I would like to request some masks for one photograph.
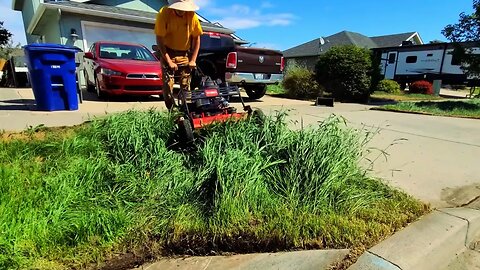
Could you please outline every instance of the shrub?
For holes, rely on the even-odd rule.
[[[386,92],[387,93],[398,94],[402,93],[402,91],[399,84],[396,81],[385,79],[378,83],[377,90],[378,91]]]
[[[425,94],[433,95],[433,86],[430,82],[422,80],[423,81],[417,81],[409,85],[409,91],[410,93]]]
[[[372,64],[371,54],[369,50],[351,45],[343,46],[334,47],[320,57],[316,67],[316,77],[319,84],[325,86],[327,92],[331,92],[334,97],[341,100],[354,101],[363,101],[369,98],[370,92]]]
[[[287,68],[285,77],[282,83],[282,85],[286,91],[287,95],[292,98],[296,98],[303,99],[313,98],[317,97],[323,93],[322,88],[316,81],[313,72],[307,69],[296,64],[292,64]]]

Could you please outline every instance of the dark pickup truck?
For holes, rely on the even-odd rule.
[[[232,37],[228,35],[210,32],[206,32],[201,37],[201,46],[199,55],[197,61],[197,65],[204,74],[210,76],[212,79],[244,88],[250,99],[259,99],[265,95],[266,91],[266,86],[270,84],[277,84],[281,82],[283,78],[283,72],[284,62],[282,53],[280,51],[258,48],[251,48],[236,45]],[[198,76],[194,76],[193,87],[198,83]]]

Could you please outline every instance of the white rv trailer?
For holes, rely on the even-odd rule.
[[[413,45],[409,45],[397,47],[380,48],[374,49],[377,55],[381,55],[381,60],[380,65],[381,69],[381,73],[385,78],[397,81],[404,87],[408,83],[423,79],[431,81],[436,80],[441,80],[446,84],[469,84],[474,78],[466,75],[461,68],[460,62],[453,55],[454,45],[451,43],[439,43],[437,44]],[[474,54],[480,54],[480,44],[476,43],[463,43],[463,45],[469,47]]]

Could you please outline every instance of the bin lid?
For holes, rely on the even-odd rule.
[[[57,44],[43,43],[35,43],[24,46],[23,48],[28,51],[39,50],[49,50],[47,51],[56,50],[66,50],[78,52],[76,51],[81,51],[82,50],[77,47],[70,46]]]

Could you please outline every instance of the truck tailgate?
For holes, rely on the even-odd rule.
[[[249,48],[238,46],[236,48],[238,60],[237,65],[235,72],[264,73],[262,74],[278,74],[282,73],[281,68],[281,63],[282,53],[279,51],[265,49],[255,48]]]

